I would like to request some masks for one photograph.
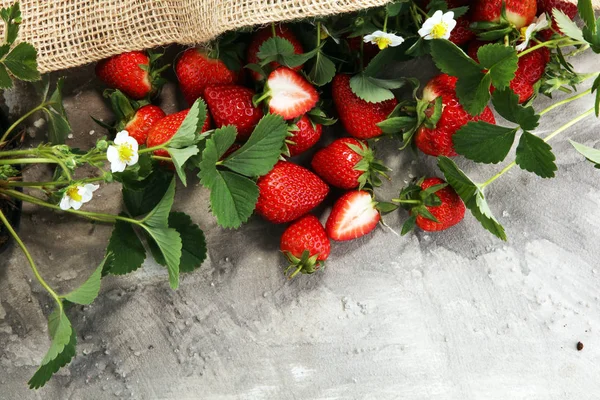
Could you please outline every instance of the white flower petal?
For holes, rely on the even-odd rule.
[[[93,193],[94,192],[99,189],[100,186],[98,185],[91,184],[87,184],[83,186],[88,190]]]
[[[524,51],[527,46],[528,43],[526,42],[522,42],[522,43],[516,46],[515,45],[515,50],[517,50],[519,52]]]
[[[118,132],[115,138],[114,142],[116,145],[120,145],[121,144],[126,143],[127,139],[130,137],[128,131],[124,130],[119,132]]]
[[[130,145],[133,150],[136,151],[138,150],[138,143],[136,139],[132,137],[128,137],[123,144],[127,144]]]
[[[449,11],[444,14],[443,15],[441,19],[444,22],[449,23],[452,21],[454,21],[454,13],[453,11]]]
[[[108,147],[107,152],[107,160],[112,163],[119,160],[119,156],[117,147],[112,145]]]
[[[455,28],[457,23],[456,20],[452,20],[447,22],[447,26],[448,32],[450,32]]]
[[[123,172],[126,168],[126,163],[117,158],[116,160],[112,161],[111,162],[111,171],[112,173],[119,172]]]
[[[67,210],[71,208],[70,203],[70,197],[65,193],[62,198],[60,204],[60,208],[63,210]]]
[[[82,204],[82,202],[76,201],[71,199],[70,202],[71,207],[75,210],[79,210],[81,208]]]
[[[139,156],[139,155],[136,150],[132,156],[126,163],[127,165],[132,166],[130,165],[134,165],[138,162]]]
[[[430,20],[435,21],[434,24],[441,22],[444,14],[443,13],[441,10],[437,10],[430,18]],[[452,14],[453,16],[453,13]]]

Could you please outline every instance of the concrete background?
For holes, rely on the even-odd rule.
[[[178,186],[176,209],[188,212],[207,234],[209,258],[197,272],[183,276],[179,291],[169,289],[166,270],[149,261],[133,275],[105,278],[100,296],[92,306],[73,309],[69,315],[78,333],[78,356],[37,393],[25,387],[49,345],[46,318],[52,304],[32,275],[23,255],[16,249],[0,256],[0,399],[425,399],[571,399],[600,399],[600,253],[597,233],[600,226],[600,174],[568,145],[566,136],[591,146],[599,143],[599,121],[591,117],[552,141],[559,168],[556,179],[544,180],[516,168],[488,188],[490,206],[509,233],[507,244],[490,235],[468,214],[462,224],[442,233],[416,232],[401,238],[382,226],[368,236],[352,242],[334,244],[326,271],[287,282],[280,269],[285,263],[277,248],[282,228],[256,218],[236,232],[218,228],[208,210],[207,191],[193,183],[186,189]],[[63,292],[80,284],[100,262],[111,228],[25,205],[21,233],[49,284]],[[73,127],[72,146],[88,147],[104,134],[88,116],[111,119],[91,66],[63,73],[67,76],[66,105]],[[392,198],[411,177],[438,173],[434,158],[397,151],[397,143],[385,139],[377,144],[379,154],[393,170],[393,180],[378,191],[380,198]],[[537,134],[543,137],[571,117],[592,106],[588,97],[546,115]],[[103,184],[88,210],[119,212],[119,186]],[[394,68],[397,75],[416,75],[426,81],[435,71],[424,61]],[[30,97],[22,87],[4,95],[17,114],[27,109]],[[481,182],[501,167],[479,166],[458,158],[459,165]],[[168,113],[183,108],[174,84],[166,86],[161,104]],[[574,64],[581,71],[597,69],[597,56],[589,55]],[[397,211],[384,219],[397,232],[407,215]],[[43,136],[44,127],[35,128],[31,119],[27,128],[33,142]],[[543,97],[535,102],[539,110],[551,103]],[[48,171],[29,170],[29,180]],[[327,216],[329,201],[320,211],[323,222]],[[586,346],[580,353],[575,349],[578,340]],[[337,134],[327,131],[328,141]]]

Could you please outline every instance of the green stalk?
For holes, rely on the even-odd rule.
[[[0,209],[0,220],[5,226],[13,238],[17,243],[23,252],[27,259],[30,265],[35,277],[42,286],[54,299],[58,305],[62,313],[63,310],[63,305],[58,294],[47,284],[40,274],[31,255],[21,239],[10,224],[2,211]]]
[[[34,204],[57,210],[58,210],[88,218],[96,221],[113,223],[118,220],[137,225],[142,225],[140,221],[133,219],[110,214],[96,213],[70,209],[68,210],[62,210],[59,206],[44,201],[37,198],[20,192],[15,190],[7,189],[0,189],[0,194],[4,194],[14,198]]]
[[[538,49],[544,47],[550,47],[555,44],[557,44],[564,41],[563,45],[568,46],[581,44],[585,44],[584,42],[574,41],[568,37],[563,37],[545,42],[542,42],[523,51],[517,54],[518,57],[521,57]],[[569,41],[568,43],[564,42]]]
[[[539,113],[540,116],[545,114],[553,109],[565,104],[583,97],[590,93],[591,93],[591,88],[587,90],[576,95],[558,102],[551,105],[543,110]]]
[[[387,10],[386,12],[383,25],[383,32],[387,32],[388,15]]]
[[[31,164],[44,163],[57,164],[59,163],[55,160],[50,158],[19,158],[15,159],[12,159],[0,160],[0,165],[25,164]]]
[[[30,116],[36,112],[41,110],[45,108],[46,104],[45,102],[38,106],[28,112],[21,117],[11,125],[0,139],[0,143],[5,141],[8,137],[11,132],[21,123]]]
[[[587,117],[595,112],[593,106],[592,108],[570,121],[560,127],[542,140],[545,142],[547,142],[556,136]],[[478,185],[480,189],[483,189],[497,179],[516,165],[515,160],[505,167],[498,173],[483,183]]]
[[[37,188],[47,187],[66,186],[72,183],[69,181],[59,181],[37,182],[29,182],[17,181],[13,181],[5,184],[4,186],[9,187],[39,187]],[[92,183],[97,182],[104,181],[104,177],[96,177],[94,178],[90,178],[78,181],[78,183]]]

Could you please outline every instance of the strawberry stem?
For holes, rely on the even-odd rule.
[[[388,15],[387,9],[386,12],[383,25],[383,32],[387,32]]]
[[[274,22],[272,22],[271,25],[272,35],[274,38],[277,37],[276,31],[276,27]]]
[[[542,140],[545,142],[547,142],[556,136],[569,128],[584,119],[595,112],[594,107],[575,118],[560,127]],[[498,173],[483,183],[478,185],[481,190],[482,190],[512,168],[516,165],[515,160],[505,167]]]
[[[539,113],[540,116],[545,114],[553,109],[565,104],[583,97],[590,93],[591,93],[592,89],[590,87],[589,89],[576,95],[558,102],[551,105],[543,110]],[[598,74],[593,74],[592,77],[594,77]],[[586,77],[587,80],[591,77]]]

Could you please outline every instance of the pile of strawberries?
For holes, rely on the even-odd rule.
[[[255,211],[271,223],[290,223],[281,238],[280,248],[290,262],[289,274],[311,273],[320,268],[330,252],[330,240],[343,241],[355,239],[371,232],[380,220],[380,212],[386,211],[374,198],[372,189],[379,181],[378,175],[385,175],[386,168],[379,164],[366,140],[377,138],[384,133],[379,125],[400,105],[397,99],[373,103],[363,100],[351,89],[351,75],[337,73],[330,84],[318,89],[307,80],[301,65],[290,68],[273,61],[268,66],[269,74],[264,77],[254,70],[242,69],[233,72],[223,61],[213,58],[203,49],[191,48],[179,55],[174,67],[183,97],[190,105],[201,97],[210,112],[202,131],[229,125],[237,127],[237,142],[229,151],[235,151],[248,137],[266,112],[279,115],[290,123],[290,136],[281,159],[270,172],[258,179],[259,196]],[[488,106],[479,116],[472,116],[460,105],[456,92],[456,78],[443,74],[432,79],[425,87],[420,101],[427,102],[421,126],[415,127],[414,143],[423,153],[433,156],[456,156],[452,136],[469,121],[483,121],[494,124],[494,115]],[[472,58],[477,59],[477,49],[486,43],[475,39],[472,22],[499,22],[503,6],[507,20],[517,28],[527,27],[537,15],[558,8],[573,18],[578,10],[572,4],[563,0],[502,0],[479,0],[470,5],[469,11],[458,18],[450,40],[463,47]],[[427,231],[444,230],[460,222],[465,214],[465,206],[454,190],[439,178],[423,178],[403,190],[396,204],[408,210],[416,225]],[[99,62],[95,72],[109,87],[117,89],[134,100],[151,98],[158,90],[160,76],[153,64],[152,56],[144,52],[129,52]],[[165,116],[160,108],[150,103],[138,108],[134,115],[119,125],[141,144],[151,147],[164,143],[175,134],[189,110]],[[321,140],[323,125],[310,113],[327,95],[332,99],[335,111],[348,137],[338,139],[315,153],[308,169],[290,159],[314,147]],[[542,77],[551,56],[546,48],[540,48],[519,59],[516,75],[510,86],[523,103],[533,97],[535,85]],[[258,64],[261,45],[275,35],[290,42],[296,54],[304,53],[302,45],[289,27],[282,25],[276,28],[266,27],[255,32],[248,46],[244,60],[246,64]],[[346,191],[335,203],[324,227],[310,212],[322,202],[330,192],[330,186]],[[448,0],[448,9],[469,5],[468,0]],[[377,47],[364,45],[365,60],[376,55]],[[347,45],[353,49],[362,44],[355,38],[346,38]],[[435,106],[441,98],[441,112],[432,123]],[[165,150],[156,152],[156,156],[169,157]],[[542,41],[549,30],[540,33],[538,39]]]

